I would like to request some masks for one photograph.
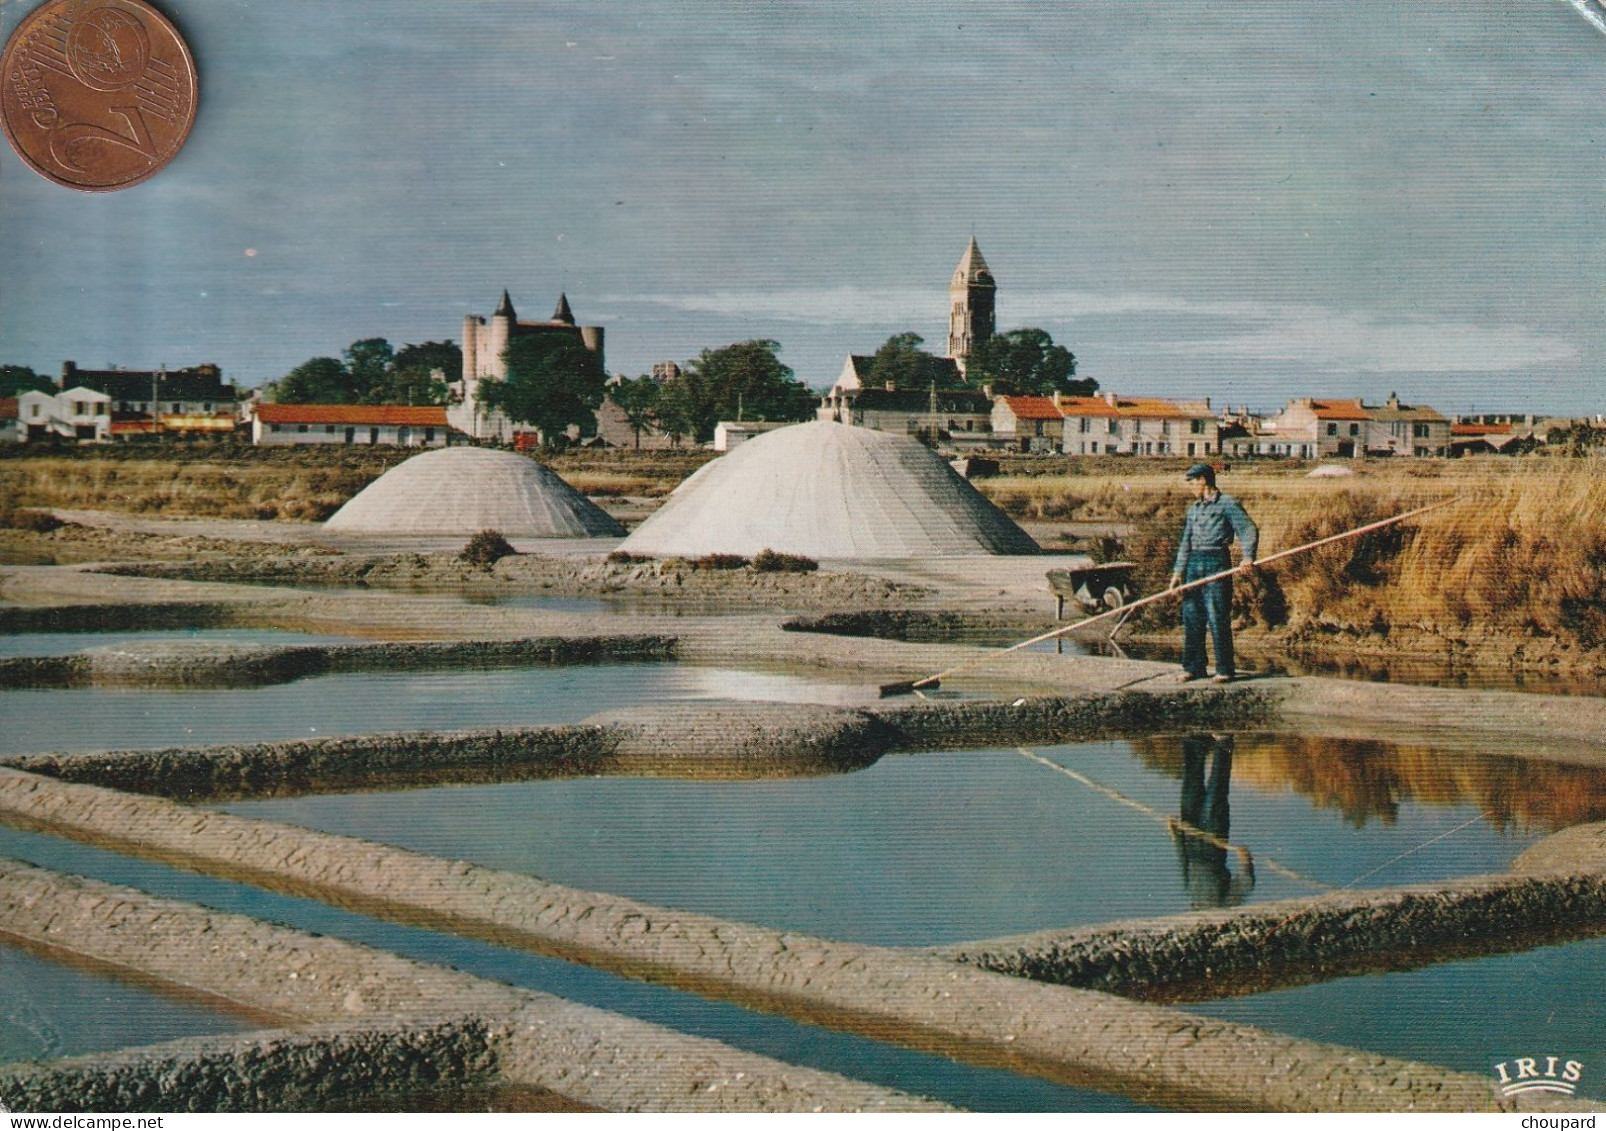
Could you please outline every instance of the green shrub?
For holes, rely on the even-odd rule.
[[[615,564],[637,564],[652,561],[652,557],[648,555],[641,555],[621,550],[615,550],[607,555],[606,561]]]
[[[465,546],[460,555],[461,559],[476,567],[487,568],[493,565],[502,558],[516,553],[515,549],[499,531],[488,529],[475,534]]]
[[[807,573],[817,570],[819,563],[815,560],[804,556],[781,553],[765,548],[752,560],[752,567],[757,572]]]

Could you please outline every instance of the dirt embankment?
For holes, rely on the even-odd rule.
[[[513,554],[488,567],[474,566],[453,553],[406,553],[376,556],[333,556],[305,555],[288,558],[251,557],[141,563],[106,567],[105,571],[124,576],[232,583],[245,582],[321,586],[467,590],[559,596],[659,599],[681,602],[738,603],[769,607],[844,608],[901,606],[927,597],[931,590],[855,572],[805,573],[758,572],[751,569],[702,569],[678,559],[622,563],[593,559]]]
[[[1357,658],[1387,661],[1413,658],[1442,661],[1453,670],[1488,669],[1543,672],[1575,676],[1606,676],[1606,650],[1584,648],[1579,644],[1538,633],[1497,626],[1400,626],[1381,633],[1308,625],[1297,631],[1250,634],[1251,641],[1258,639],[1289,654],[1327,660]]]
[[[1329,622],[1309,622],[1295,627],[1244,624],[1234,629],[1237,652],[1254,662],[1314,672],[1340,671],[1368,679],[1411,681],[1411,670],[1425,667],[1447,678],[1484,676],[1507,673],[1568,681],[1586,693],[1591,685],[1606,677],[1606,650],[1584,648],[1577,643],[1538,633],[1502,626],[1403,625],[1380,630]],[[1154,627],[1125,636],[1122,641],[1140,646],[1179,646],[1180,626],[1155,623]]]
[[[178,535],[67,522],[48,530],[0,528],[0,559],[22,564],[70,564],[103,561],[171,561],[204,558],[244,558],[333,555],[336,551],[316,546],[266,543],[214,537],[199,533]]]

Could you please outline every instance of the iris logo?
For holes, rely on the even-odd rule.
[[[1583,1070],[1583,1065],[1577,1060],[1563,1060],[1556,1056],[1518,1058],[1496,1064],[1494,1070],[1500,1083],[1502,1095],[1510,1096],[1528,1092],[1541,1091],[1575,1095]]]

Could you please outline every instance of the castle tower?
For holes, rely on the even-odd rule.
[[[504,288],[499,305],[491,317],[487,334],[483,334],[478,350],[479,376],[501,380],[506,378],[504,354],[511,339],[516,325],[516,315],[508,293]]]
[[[453,385],[454,402],[448,409],[448,419],[453,426],[477,438],[503,440],[511,438],[515,426],[502,413],[487,413],[480,398],[481,383],[487,380],[499,381],[507,378],[505,353],[511,341],[531,335],[558,334],[576,338],[597,357],[599,365],[603,363],[604,327],[578,325],[566,295],[561,295],[552,318],[544,322],[519,322],[508,292],[504,289],[498,307],[488,319],[471,313],[463,318],[462,346],[463,366],[461,382]]]
[[[974,237],[972,237],[952,277],[950,285],[950,323],[946,356],[955,360],[963,373],[965,357],[972,346],[990,338],[995,333],[995,313],[996,283],[981,253]]]

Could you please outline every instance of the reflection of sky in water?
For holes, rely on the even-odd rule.
[[[1602,1005],[1606,1002],[1606,938],[1435,966],[1412,971],[1345,978],[1326,983],[1183,1007],[1190,1011],[1373,1052],[1447,1065],[1480,1075],[1491,1074],[1495,1064],[1521,1056],[1577,1059],[1585,1066],[1578,1093],[1581,1098],[1606,1098],[1606,1033],[1601,1026]]]
[[[634,704],[722,699],[766,699],[787,702],[866,700],[874,691],[867,684],[833,685],[796,675],[770,674],[665,663],[628,663],[599,665],[431,672],[337,674],[260,688],[184,690],[105,688],[0,691],[0,714],[7,722],[0,734],[0,752],[153,748],[165,746],[284,740],[359,733],[575,723],[601,711]]]
[[[1231,888],[1252,901],[1307,895],[1341,885],[1384,886],[1501,870],[1538,834],[1500,830],[1471,799],[1428,804],[1400,797],[1389,818],[1364,821],[1275,781],[1231,783],[1229,841],[1248,848],[1256,861],[1254,884],[1246,884],[1238,857],[1174,838],[1165,821],[1185,804],[1180,774],[1135,756],[1126,742],[1051,747],[1038,752],[1088,779],[1079,782],[1009,750],[890,756],[864,771],[830,777],[740,783],[611,778],[551,781],[237,803],[227,809],[384,842],[651,902],[818,934],[886,944],[925,944],[1175,912],[1223,901]],[[1345,743],[1330,743],[1315,756],[1345,758]]]
[[[0,634],[0,657],[45,656],[65,655],[102,647],[119,647],[137,644],[239,644],[262,645],[350,644],[355,641],[350,637],[261,629],[177,629],[84,633],[32,633]]]
[[[355,942],[631,1016],[777,1058],[934,1098],[975,1111],[1141,1111],[1128,1101],[997,1070],[978,1068],[856,1037],[551,959],[512,951],[440,933],[382,922],[317,903],[201,876],[63,840],[0,826],[0,855],[223,910],[248,915]],[[80,998],[52,996],[46,981],[39,996],[16,996],[19,1007],[59,1028],[107,1029],[106,1043],[123,1044],[114,1019],[108,1020],[91,999],[88,1017],[75,1016]],[[195,1024],[184,1033],[212,1032]]]
[[[108,975],[62,965],[17,948],[0,944],[0,1062],[67,1056],[201,1035],[243,1030],[258,1027],[243,1019],[232,1017],[148,989],[129,985]]]
[[[740,601],[670,597],[658,600],[642,596],[626,596],[603,598],[492,594],[484,595],[465,594],[464,599],[470,603],[506,609],[527,609],[555,613],[588,614],[617,619],[638,616],[670,617],[737,616],[760,616],[778,619],[790,615],[784,607],[751,605]]]

